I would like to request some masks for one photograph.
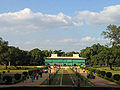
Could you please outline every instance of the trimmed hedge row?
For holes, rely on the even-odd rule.
[[[100,70],[89,67],[80,67],[81,69],[85,69],[89,71],[89,72],[93,72],[97,74],[97,76],[99,76],[108,80],[116,83],[120,85],[120,75],[118,74],[114,74],[113,76],[111,72],[100,71]]]
[[[47,67],[44,67],[40,68],[36,68],[30,69],[27,71],[21,72],[23,73],[21,74],[17,74],[19,73],[13,74],[4,74],[7,72],[3,71],[3,72],[0,84],[14,84],[19,82],[22,81],[22,74],[26,77],[29,75],[31,76],[33,72],[36,72],[41,70],[44,69],[49,68]]]

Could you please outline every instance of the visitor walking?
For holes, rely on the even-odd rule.
[[[83,69],[83,72],[85,72],[85,69]]]
[[[38,80],[39,75],[40,74],[36,73],[36,80]]]
[[[87,79],[89,79],[90,74],[87,72]]]
[[[77,86],[78,87],[80,87],[80,79],[78,79]]]
[[[96,75],[94,72],[94,78],[95,80]]]
[[[30,76],[29,75],[28,82],[31,83],[31,81],[32,81]]]
[[[22,81],[24,84],[25,77],[24,73],[23,75],[22,73]]]
[[[51,67],[50,69],[50,74],[51,72]]]
[[[0,74],[0,81],[2,77],[1,71]]]
[[[42,69],[39,73],[39,74],[42,79]]]
[[[36,76],[36,75],[35,71],[33,74],[34,80]]]
[[[33,75],[31,76],[32,82],[34,82],[34,76]]]

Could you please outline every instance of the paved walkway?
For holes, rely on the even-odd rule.
[[[39,80],[35,80],[32,84],[32,82],[29,82],[25,81],[24,83],[22,82],[12,85],[0,85],[0,87],[10,87],[23,86],[40,86],[41,83],[48,78],[49,74],[50,73],[43,73],[43,77],[38,79]],[[94,79],[89,79],[95,86],[96,87],[120,87],[120,85],[115,84],[117,83],[111,82],[109,81],[100,77],[96,76],[96,78]],[[87,74],[87,72],[83,72],[81,69],[77,71],[79,72],[79,73],[86,78]],[[51,73],[55,72],[53,71],[55,70],[51,70]],[[41,88],[43,86],[42,84]],[[47,88],[47,85],[46,86]]]
[[[43,73],[43,77],[41,79],[40,76],[38,80],[34,80],[34,82],[28,82],[28,80],[26,80],[23,82],[18,83],[13,85],[0,85],[0,87],[10,87],[23,86],[40,86],[40,85],[44,80],[48,78],[49,74],[47,73]]]
[[[35,78],[34,82],[28,82],[28,80],[26,80],[23,82],[18,83],[13,85],[0,85],[0,87],[10,87],[23,86],[40,86],[40,84],[48,78],[50,72],[46,73],[43,73],[42,78],[39,77],[37,81]],[[52,73],[55,71],[52,69],[51,72]]]
[[[89,81],[91,81],[95,86],[96,87],[120,87],[120,85],[117,84],[113,82],[107,80],[97,76],[96,77],[95,79],[89,79]],[[78,70],[79,73],[86,78],[87,78],[86,75],[87,77],[87,72],[83,72],[83,70],[79,69],[81,70]]]

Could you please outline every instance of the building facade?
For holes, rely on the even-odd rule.
[[[86,58],[79,57],[79,54],[73,54],[73,57],[58,57],[57,54],[52,54],[51,57],[46,57],[45,61],[45,65],[49,65],[53,66],[54,65],[67,66],[72,66],[85,65],[85,62]]]

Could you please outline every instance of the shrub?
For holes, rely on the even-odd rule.
[[[114,74],[113,77],[113,79],[119,81],[120,79],[120,75],[118,74]]]
[[[5,74],[5,71],[3,71],[3,74]]]
[[[21,74],[15,74],[14,77],[16,80],[20,80],[21,76]]]
[[[111,78],[112,74],[111,72],[107,72],[106,75],[106,77]]]
[[[116,83],[120,85],[120,80],[116,82]]]
[[[33,73],[33,71],[28,71],[28,74],[31,76]]]
[[[90,69],[90,71],[95,73],[96,69]]]
[[[100,74],[103,76],[105,76],[106,72],[104,71],[100,71]]]
[[[100,70],[97,70],[96,68],[95,73],[100,74]]]
[[[9,73],[10,71],[11,70],[6,71]]]
[[[23,72],[24,76],[27,77],[28,73],[27,72]]]
[[[12,83],[12,76],[4,76],[3,79],[4,82],[5,80],[5,83],[9,83],[7,84]]]

